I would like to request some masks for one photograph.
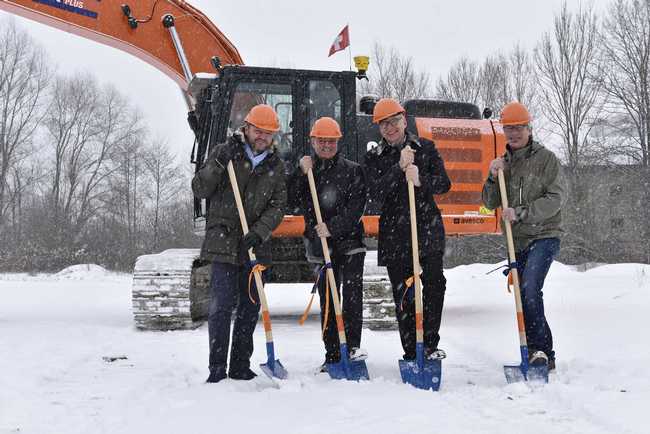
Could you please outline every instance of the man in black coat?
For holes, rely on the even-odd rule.
[[[380,209],[378,249],[378,265],[386,266],[393,290],[400,335],[405,359],[415,359],[416,352],[415,305],[413,295],[414,289],[405,282],[413,275],[410,217],[407,180],[411,180],[415,186],[417,225],[423,297],[423,317],[425,358],[440,359],[446,357],[445,352],[438,348],[440,327],[446,283],[443,273],[443,256],[445,244],[445,235],[441,214],[432,195],[446,193],[452,187],[443,162],[433,142],[418,137],[406,130],[406,112],[397,101],[390,99],[381,99],[374,108],[373,122],[378,124],[382,138],[379,144],[366,154],[364,164],[365,174],[369,184],[370,195],[369,204],[372,209]]]
[[[279,130],[279,120],[273,108],[267,105],[259,105],[252,108],[245,120],[245,125],[231,136],[227,141],[214,147],[192,180],[192,188],[196,197],[209,198],[210,202],[206,226],[206,232],[201,251],[201,259],[212,262],[208,319],[210,353],[208,382],[218,382],[226,377],[227,360],[232,312],[236,301],[237,305],[228,375],[232,379],[249,380],[257,376],[250,368],[250,360],[253,350],[253,334],[258,318],[260,306],[254,282],[249,289],[249,276],[251,269],[248,258],[248,250],[253,248],[260,263],[268,264],[270,260],[270,246],[267,242],[272,232],[282,221],[287,199],[287,194],[283,163],[272,148],[274,134]],[[227,165],[232,162],[250,231],[244,237],[233,191],[228,175]]]
[[[333,118],[326,117],[316,120],[311,132],[313,156],[303,156],[289,183],[289,196],[306,220],[304,237],[307,258],[311,262],[320,264],[318,274],[318,287],[320,299],[323,336],[326,351],[325,362],[321,367],[321,371],[326,371],[326,364],[340,361],[340,348],[334,311],[331,301],[331,294],[325,292],[327,284],[320,236],[327,237],[337,287],[342,285],[343,301],[343,317],[346,337],[350,351],[350,360],[363,360],[368,357],[366,351],[361,349],[363,272],[365,253],[363,238],[364,233],[361,218],[364,212],[367,195],[363,173],[359,165],[342,157],[338,152],[338,141],[342,135],[338,124]],[[323,222],[317,223],[314,208],[306,175],[309,169],[313,171]],[[328,298],[330,307],[326,308]],[[324,317],[328,309],[328,318]]]

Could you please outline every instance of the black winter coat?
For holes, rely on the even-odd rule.
[[[419,252],[421,258],[435,253],[444,252],[445,244],[445,234],[441,214],[432,195],[447,193],[452,185],[445,169],[444,163],[432,141],[416,137],[413,133],[407,132],[405,144],[393,147],[383,140],[366,154],[364,161],[364,168],[369,185],[369,209],[380,210],[378,250],[378,265],[397,264],[409,264],[412,260],[408,190],[405,174],[399,166],[400,153],[404,146],[408,145],[416,151],[414,164],[418,167],[421,186],[415,188]]]
[[[192,189],[197,198],[209,198],[210,203],[206,225],[206,232],[201,251],[201,259],[242,265],[248,258],[247,252],[239,247],[243,235],[240,220],[227,170],[216,160],[226,147],[234,147],[233,165],[241,194],[249,230],[256,233],[264,241],[269,239],[273,230],[282,222],[287,199],[284,165],[280,158],[271,149],[264,160],[252,171],[252,164],[245,153],[244,134],[238,130],[225,143],[217,145],[210,153],[203,166],[196,173],[192,181]],[[259,262],[269,263],[271,259],[270,243],[264,242],[254,250]]]
[[[344,158],[337,153],[335,157],[330,160],[322,160],[316,156],[312,157],[314,164],[313,172],[323,220],[326,224],[332,236],[328,238],[328,244],[333,251],[339,254],[344,254],[352,250],[364,247],[363,240],[364,232],[361,220],[365,207],[367,194],[364,176],[360,165]],[[322,258],[322,249],[320,240],[314,228],[317,223],[307,177],[298,166],[289,179],[289,192],[290,202],[305,219],[305,230],[304,234],[308,257],[317,258]]]

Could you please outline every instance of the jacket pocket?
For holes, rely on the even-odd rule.
[[[539,224],[519,223],[513,227],[513,234],[516,238],[517,236],[524,237],[533,237],[539,235],[543,229],[543,225]]]
[[[238,242],[237,232],[223,224],[217,224],[206,231],[206,250],[211,253],[226,255],[236,255],[237,253]]]

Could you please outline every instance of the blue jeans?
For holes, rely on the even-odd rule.
[[[254,279],[252,279],[250,295],[254,301],[250,299],[248,289],[249,266],[240,266],[215,261],[212,266],[212,272],[210,286],[210,300],[208,316],[209,342],[210,353],[209,358],[209,367],[211,371],[218,371],[225,372],[227,364],[227,358],[230,336],[230,330],[233,308],[237,306],[230,357],[230,372],[250,368],[250,361],[253,351],[253,334],[259,317],[260,305]]]
[[[530,355],[535,351],[543,351],[551,359],[555,360],[555,353],[553,347],[552,333],[545,317],[542,289],[546,276],[555,257],[559,253],[560,243],[559,238],[546,238],[533,241],[522,251],[517,252],[518,271],[520,278],[520,285],[527,340]]]

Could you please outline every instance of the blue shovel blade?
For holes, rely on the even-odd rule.
[[[345,379],[353,381],[369,380],[369,375],[367,366],[364,360],[358,361],[342,360],[335,363],[327,363],[327,372],[332,379]]]
[[[261,370],[268,376],[271,378],[275,377],[281,379],[287,379],[288,373],[279,360],[278,358],[273,362],[269,361],[266,363],[260,365]]]
[[[532,381],[548,383],[548,367],[545,363],[544,365],[528,365],[527,370],[521,365],[504,365],[504,372],[508,384],[527,381]]]
[[[441,360],[430,360],[424,359],[422,367],[418,366],[417,360],[403,360],[399,360],[399,367],[402,380],[405,384],[410,384],[419,389],[438,391],[441,383]]]

